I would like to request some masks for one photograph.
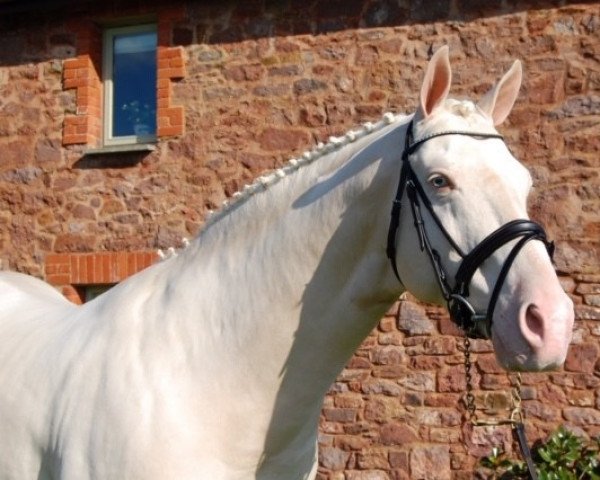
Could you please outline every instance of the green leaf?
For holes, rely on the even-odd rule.
[[[532,451],[538,472],[539,480],[600,480],[600,437],[589,440],[575,434],[562,426],[555,431],[540,445]],[[511,480],[529,478],[525,463],[517,458],[509,458],[501,449],[494,447],[490,455],[480,460],[480,465],[492,471],[492,476],[484,478]]]

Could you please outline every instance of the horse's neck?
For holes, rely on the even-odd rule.
[[[182,254],[170,261],[168,314],[173,320],[186,323],[186,338],[200,346],[197,350],[200,355],[218,357],[218,362],[208,362],[221,377],[220,383],[232,396],[241,384],[276,403],[275,414],[290,420],[296,413],[283,412],[291,398],[305,408],[318,408],[320,398],[354,350],[397,296],[399,287],[385,257],[385,236],[399,169],[399,157],[404,128],[394,123],[360,142],[350,144],[302,168],[248,200],[214,222]]]
[[[397,292],[397,286],[392,279],[385,254],[388,214],[400,165],[398,157],[404,129],[393,124],[357,142],[349,144],[299,169],[260,193],[256,194],[213,223],[175,260],[179,265],[172,268],[171,289],[179,289],[178,301],[200,303],[188,311],[199,313],[193,320],[204,333],[231,331],[239,342],[245,331],[252,332],[252,343],[261,341],[256,336],[260,329],[268,337],[275,331],[288,330],[288,335],[310,324],[316,337],[338,334],[342,337],[352,336],[351,321],[363,322],[365,313],[374,308],[379,311]]]

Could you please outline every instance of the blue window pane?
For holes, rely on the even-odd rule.
[[[157,43],[156,32],[142,32],[144,33],[116,35],[113,39],[113,137],[136,135],[154,135],[156,131],[156,47]]]

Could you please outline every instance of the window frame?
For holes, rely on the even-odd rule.
[[[115,146],[154,143],[157,142],[157,136],[158,124],[153,134],[143,135],[112,136],[114,118],[113,99],[114,86],[113,73],[114,51],[113,52],[114,38],[119,35],[154,32],[158,37],[158,29],[156,23],[145,23],[143,24],[108,28],[103,31],[102,72],[103,98],[102,126],[103,138],[102,142],[104,146]],[[158,43],[157,41],[156,54],[158,51]],[[158,64],[156,71],[158,75]]]

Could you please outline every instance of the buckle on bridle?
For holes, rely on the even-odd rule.
[[[487,312],[483,313],[478,313],[465,297],[456,293],[448,295],[447,306],[452,320],[462,329],[469,338],[478,339],[491,339],[491,323],[488,318]]]

